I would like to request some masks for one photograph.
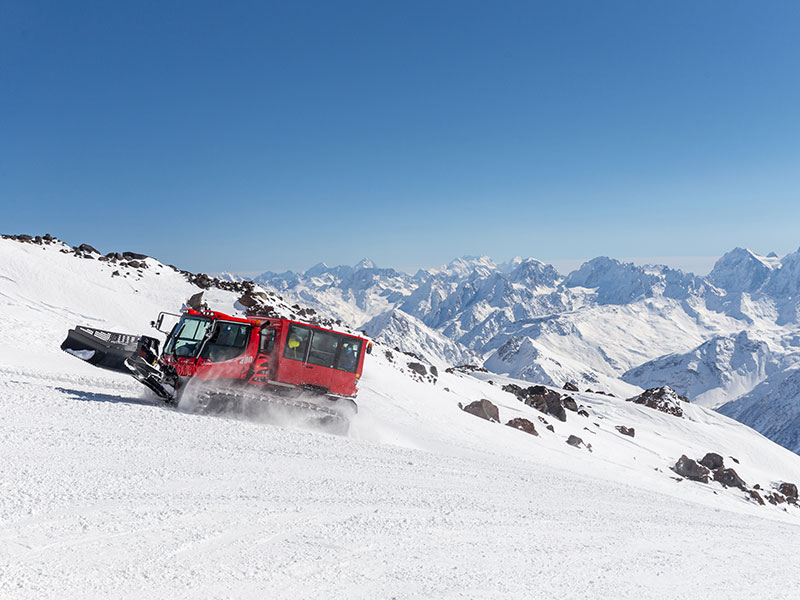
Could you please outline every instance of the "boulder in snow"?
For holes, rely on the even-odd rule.
[[[709,452],[700,460],[700,464],[704,466],[713,471],[724,467],[723,457],[717,453]]]
[[[475,416],[491,421],[499,422],[499,411],[496,405],[495,405],[487,399],[480,399],[482,400],[472,402],[461,409]]]
[[[698,481],[704,483],[708,483],[709,479],[709,469],[699,464],[694,460],[689,458],[685,455],[682,455],[673,468],[676,473],[681,476],[694,481]]]
[[[784,495],[788,499],[792,499],[796,502],[798,498],[798,490],[797,485],[792,483],[786,482],[782,482],[778,488],[780,493]]]
[[[523,418],[514,418],[506,423],[507,426],[515,428],[535,436],[539,435],[535,428],[534,424],[527,419]]]
[[[683,410],[680,403],[688,401],[686,397],[678,395],[673,389],[668,386],[647,389],[642,394],[626,400],[669,414],[679,417],[683,417]]]
[[[746,492],[747,485],[738,475],[734,469],[728,468],[718,468],[713,473],[714,480],[719,482],[727,487],[737,487]]]
[[[623,425],[619,425],[614,428],[621,433],[623,435],[629,436],[633,438],[635,435],[635,429],[631,427],[631,428],[627,427]]]

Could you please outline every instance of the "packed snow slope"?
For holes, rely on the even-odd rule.
[[[800,482],[800,458],[741,424],[704,407],[683,403],[683,418],[598,393],[572,393],[583,414],[569,411],[564,422],[524,404],[502,386],[521,381],[468,369],[439,370],[421,377],[410,365],[419,360],[378,342],[367,361],[358,399],[360,411],[347,438],[162,407],[131,378],[99,370],[58,350],[68,328],[79,323],[134,333],[152,333],[148,322],[160,310],[176,310],[198,290],[184,275],[148,257],[146,268],[124,267],[75,255],[59,243],[41,246],[0,239],[0,582],[1,598],[705,598],[791,598],[800,585],[794,554],[800,542],[800,507],[786,503],[761,505],[740,489],[680,478],[670,469],[683,454],[696,459],[714,451],[764,497],[783,482]],[[238,292],[206,289],[206,300],[217,310],[237,313]],[[458,408],[485,398],[499,408],[499,423],[481,419]],[[538,436],[502,425],[513,418],[529,419]],[[635,429],[633,438],[618,431],[619,425]],[[582,438],[576,447],[565,443],[570,436]],[[276,299],[279,310],[294,310]]]
[[[373,338],[434,361],[477,363],[498,374],[559,386],[570,380],[580,387],[630,396],[646,388],[668,384],[697,403],[713,408],[741,398],[755,407],[734,412],[742,419],[795,452],[800,431],[768,425],[800,421],[800,397],[773,399],[772,392],[800,363],[800,251],[783,256],[761,256],[739,247],[724,255],[706,278],[663,266],[625,263],[603,257],[591,260],[564,278],[551,266],[530,258],[497,265],[487,257],[463,257],[440,269],[420,270],[413,276],[390,269],[379,268],[366,259],[355,266],[328,267],[322,263],[303,273],[264,273],[256,280],[288,298],[306,303],[366,330]],[[759,386],[774,376],[774,385]],[[405,335],[412,328],[418,335]]]

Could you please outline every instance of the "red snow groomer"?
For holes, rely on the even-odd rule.
[[[65,351],[99,367],[131,374],[168,403],[177,403],[189,394],[191,404],[202,412],[236,412],[253,413],[277,421],[298,419],[337,432],[347,432],[350,418],[358,411],[354,400],[366,353],[372,348],[369,342],[363,338],[288,319],[254,317],[240,318],[213,311],[186,310],[169,332],[161,329],[167,313],[161,313],[153,326],[167,335],[163,349],[159,354],[159,340],[152,337],[121,334],[80,326],[71,329],[61,347]]]

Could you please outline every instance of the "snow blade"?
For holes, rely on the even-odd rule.
[[[69,331],[67,337],[61,345],[62,350],[95,366],[114,371],[129,373],[130,371],[125,365],[126,360],[138,351],[140,340],[140,336],[112,332],[81,326],[77,326]]]

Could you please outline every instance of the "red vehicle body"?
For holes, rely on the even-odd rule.
[[[158,362],[167,370],[173,370],[180,382],[190,378],[239,381],[251,385],[278,388],[303,388],[333,397],[355,398],[369,342],[363,338],[288,319],[257,317],[239,318],[217,312],[188,310],[182,314],[180,319],[168,336]]]
[[[349,420],[358,410],[354,399],[366,356],[372,345],[364,338],[289,319],[261,317],[236,317],[208,310],[200,311],[190,309],[181,314],[176,324],[168,331],[161,329],[166,313],[161,313],[152,326],[168,335],[160,352],[157,338],[118,333],[80,326],[71,329],[61,346],[62,350],[98,367],[129,373],[169,404],[179,403],[191,380],[205,381],[204,385],[194,387],[186,402],[201,412],[250,412],[257,407],[258,413],[278,422],[292,421],[306,423],[342,434],[347,432]]]

